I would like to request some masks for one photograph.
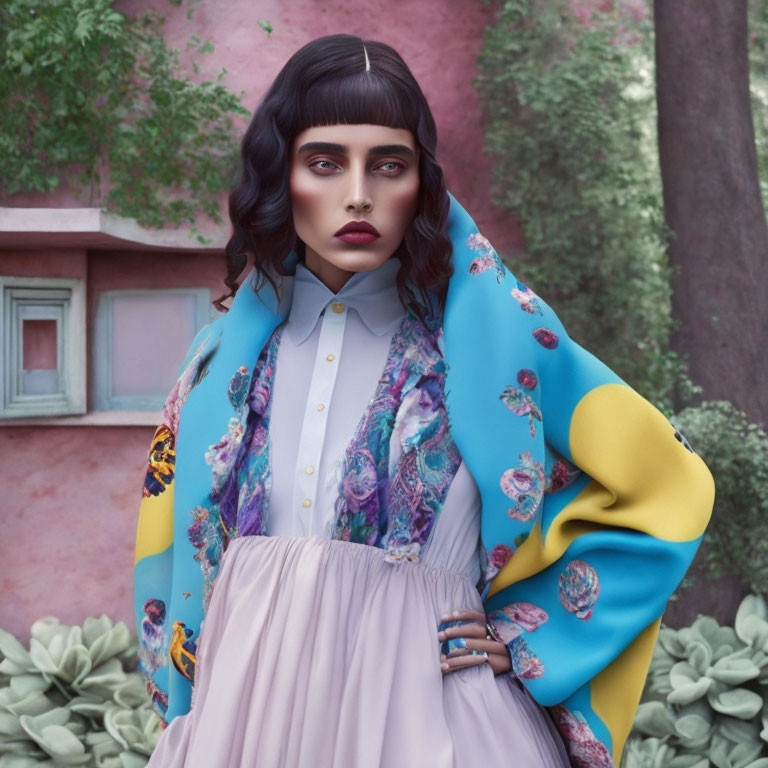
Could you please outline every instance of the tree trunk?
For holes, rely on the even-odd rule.
[[[676,234],[670,245],[670,260],[677,267],[673,280],[673,315],[681,324],[672,336],[672,348],[688,356],[691,379],[702,387],[705,400],[728,399],[747,413],[751,421],[768,428],[768,228],[758,182],[756,149],[750,102],[747,30],[747,0],[654,0],[659,147],[666,220]]]

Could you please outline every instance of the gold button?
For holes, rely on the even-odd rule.
[[[307,465],[305,472],[308,474],[312,474],[314,471],[314,467],[311,465]]]
[[[307,498],[305,500],[304,498],[303,505],[305,507],[309,507],[311,504],[311,500]]]
[[[345,307],[344,303],[340,302],[335,302],[332,304],[332,308],[335,313],[340,313],[344,311]]]
[[[317,410],[320,411],[324,410],[325,406],[323,403],[319,403],[317,406]]]
[[[331,361],[335,359],[335,355],[333,353],[329,353],[326,358],[329,361]]]

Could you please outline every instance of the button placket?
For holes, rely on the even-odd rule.
[[[347,316],[346,305],[335,301],[328,304],[323,314],[315,359],[299,442],[293,497],[293,509],[301,524],[297,527],[302,529],[306,536],[317,529],[317,519],[321,512],[316,506],[320,463],[327,424],[328,410],[338,371],[338,360],[341,350]]]

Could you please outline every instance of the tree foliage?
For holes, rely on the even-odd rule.
[[[681,361],[667,345],[673,323],[670,313],[670,273],[665,250],[667,238],[655,141],[653,62],[648,24],[618,12],[596,12],[591,25],[578,22],[568,1],[504,0],[494,26],[487,28],[475,83],[486,113],[485,148],[495,158],[496,203],[518,214],[525,238],[525,253],[512,268],[555,307],[572,336],[618,372],[630,384],[669,413],[677,384],[689,396],[692,390]]]
[[[746,414],[727,401],[707,401],[698,406],[685,409],[675,416],[675,423],[704,460],[716,479],[716,504],[715,513],[708,527],[705,540],[695,562],[696,567],[682,586],[688,586],[694,582],[695,572],[705,573],[710,582],[727,575],[737,575],[742,583],[763,596],[768,595],[768,537],[766,527],[768,516],[768,434],[757,425],[750,422]]]
[[[231,186],[237,161],[237,139],[233,130],[233,116],[250,114],[221,82],[225,69],[213,80],[194,83],[181,70],[178,50],[169,49],[161,33],[164,18],[151,11],[134,20],[113,10],[113,0],[6,0],[0,7],[0,190],[5,196],[24,191],[52,192],[62,183],[86,185],[90,202],[153,227],[194,223],[200,209],[218,223],[221,219],[217,195]],[[193,38],[191,44],[200,54],[212,50],[211,42]],[[102,176],[107,190],[102,197]]]

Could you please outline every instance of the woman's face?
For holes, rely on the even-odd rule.
[[[294,225],[297,235],[306,245],[305,265],[336,294],[354,272],[374,270],[391,257],[401,242],[407,227],[416,214],[419,190],[419,156],[413,135],[410,131],[369,124],[341,125],[309,127],[295,137],[291,152],[290,191]],[[335,234],[350,222],[366,222],[374,227],[379,237],[351,235],[345,240]]]

